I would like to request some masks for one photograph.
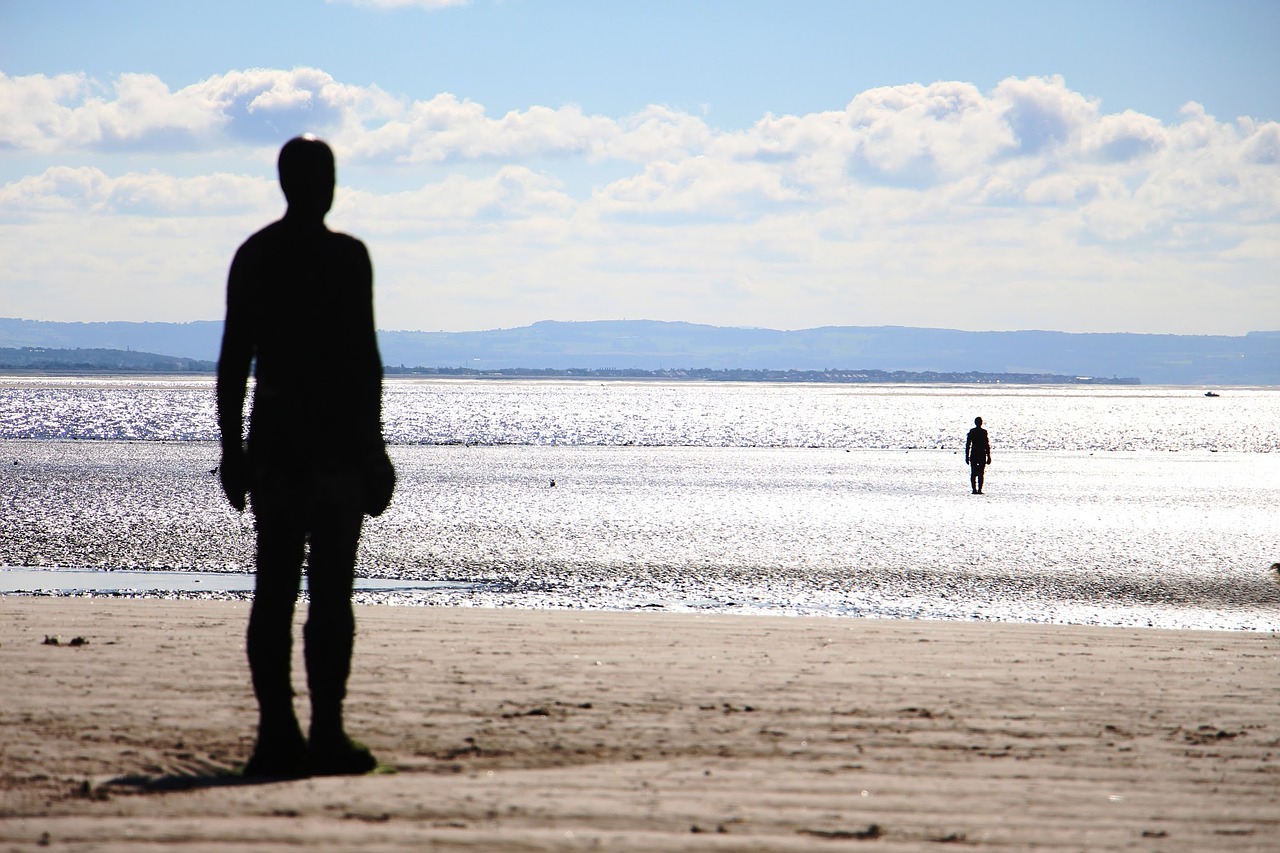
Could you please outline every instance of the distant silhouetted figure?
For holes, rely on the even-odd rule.
[[[971,490],[973,494],[982,494],[985,468],[991,461],[990,445],[987,431],[982,428],[982,417],[975,417],[975,426],[968,432],[965,449],[965,462],[970,465]]]
[[[240,511],[250,496],[257,529],[256,585],[247,634],[247,652],[260,713],[256,746],[244,773],[257,776],[365,773],[376,767],[373,754],[345,734],[342,709],[350,667],[355,625],[351,601],[356,553],[364,513],[379,515],[390,501],[395,479],[381,431],[382,366],[375,335],[371,264],[365,246],[355,238],[328,230],[324,222],[336,189],[333,151],[321,140],[300,136],[283,145],[278,162],[280,183],[288,204],[284,217],[254,234],[237,250],[228,275],[226,320],[218,368],[217,401],[222,443],[220,478],[227,500]],[[305,553],[311,602],[304,630],[307,679],[311,703],[310,738],[304,739],[294,710],[290,668],[293,617]],[[247,444],[242,443],[243,405],[251,362],[256,380]]]

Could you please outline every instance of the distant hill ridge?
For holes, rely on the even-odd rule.
[[[216,370],[216,363],[212,361],[170,356],[132,350],[93,348],[64,349],[40,347],[6,348],[0,346],[0,369],[62,372],[197,373],[208,373]]]
[[[883,371],[1134,377],[1146,384],[1215,385],[1280,385],[1280,331],[1254,332],[1241,336],[1156,335],[1125,333],[1070,333],[1047,331],[981,332],[903,327],[826,327],[793,331],[712,326],[680,322],[632,320],[575,322],[543,321],[519,328],[461,332],[381,331],[378,339],[385,364],[399,367],[458,368],[487,371],[509,368],[542,369],[662,370]],[[216,361],[223,326],[219,320],[184,323],[69,323],[0,318],[0,347],[29,347],[137,350],[202,361]]]

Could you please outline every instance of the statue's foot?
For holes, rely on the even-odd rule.
[[[253,754],[244,768],[243,775],[247,777],[300,778],[308,775],[309,760],[307,743],[296,724],[290,730],[286,728],[277,732],[260,730]]]
[[[362,775],[373,771],[377,766],[377,760],[366,746],[349,738],[345,734],[336,738],[319,740],[313,739],[310,745],[310,771],[312,775],[324,776],[341,775]]]

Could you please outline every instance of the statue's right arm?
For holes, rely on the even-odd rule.
[[[249,372],[254,353],[253,324],[249,312],[248,285],[244,246],[233,261],[228,278],[227,295],[227,309],[218,364],[216,391],[218,422],[221,435],[222,461],[219,469],[222,488],[229,502],[239,511],[245,508],[248,489],[248,469],[243,443],[243,408]]]

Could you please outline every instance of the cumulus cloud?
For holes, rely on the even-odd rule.
[[[1117,288],[1134,288],[1154,314],[1116,319],[1118,326],[1138,329],[1175,305],[1188,316],[1226,316],[1228,299],[1206,302],[1203,283],[1227,270],[1255,295],[1271,276],[1280,240],[1280,123],[1246,120],[1223,123],[1191,103],[1170,123],[1129,110],[1109,113],[1057,77],[1008,79],[986,92],[964,81],[894,86],[853,93],[846,104],[802,115],[766,115],[743,129],[717,129],[695,115],[657,104],[623,117],[592,114],[573,104],[535,105],[492,116],[482,104],[445,92],[418,101],[340,82],[317,68],[235,70],[174,90],[152,75],[124,75],[106,84],[79,75],[0,77],[0,146],[42,167],[9,177],[0,190],[0,253],[65,232],[89,216],[119,254],[151,251],[130,242],[129,233],[170,231],[198,241],[212,229],[230,242],[280,211],[271,163],[281,141],[302,131],[318,132],[334,143],[343,180],[330,221],[375,241],[381,289],[398,317],[427,316],[433,309],[414,283],[425,276],[461,284],[453,322],[417,321],[424,327],[477,328],[581,312],[762,325],[805,325],[807,321],[921,323],[920,310],[942,325],[956,304],[966,306],[950,325],[1046,325],[1021,319],[1049,304],[1062,317],[1104,301]],[[219,268],[221,255],[165,242],[173,271],[197,256]],[[57,255],[24,270],[31,283],[60,267]],[[189,266],[186,276],[218,289],[220,276]],[[1001,306],[998,320],[971,305]],[[203,157],[219,168],[190,174]]]
[[[571,216],[576,204],[563,190],[559,181],[524,167],[504,166],[491,175],[479,178],[452,175],[439,182],[392,194],[380,194],[358,189],[340,189],[335,203],[334,216],[360,224],[361,229],[396,238],[418,239],[425,233],[454,233],[519,220],[542,217],[561,218]]]
[[[158,173],[140,174],[131,172],[114,178],[96,167],[52,167],[38,175],[26,177],[0,187],[0,214],[12,220],[25,216],[58,211],[105,215],[196,216],[239,214],[279,204],[280,192],[274,183],[258,178],[222,173],[182,178]]]
[[[1154,118],[1126,110],[1123,114],[1101,116],[1081,134],[1083,153],[1087,156],[1091,155],[1104,162],[1121,163],[1130,161],[1156,153],[1164,149],[1168,143],[1167,133],[1161,123]]]
[[[81,75],[10,77],[0,74],[0,147],[46,152],[83,149],[111,151],[120,149],[205,151],[230,145],[277,144],[302,132],[326,133],[340,130],[345,121],[358,122],[365,111],[377,111],[388,99],[378,90],[340,85],[328,73],[301,67],[290,71],[253,69],[217,75],[173,92],[154,74],[122,74],[108,87]]]
[[[1061,76],[1048,78],[1008,79],[1000,83],[993,93],[993,101],[999,106],[1004,121],[1013,135],[1017,154],[1033,155],[1051,150],[1055,147],[1067,142],[1082,128],[1097,117],[1098,107],[1083,96],[1067,89]]]
[[[512,111],[499,118],[488,118],[482,105],[445,93],[424,102],[415,102],[401,115],[389,119],[380,127],[361,137],[351,147],[351,154],[362,159],[392,158],[408,162],[438,162],[457,159],[511,160],[589,154],[616,132],[616,123],[606,118],[587,116],[576,105],[554,109],[537,105],[524,111]]]
[[[71,134],[76,100],[82,99],[89,86],[85,75],[67,74],[50,77],[39,75],[11,77],[0,71],[0,147],[23,150],[42,150],[55,147]]]
[[[962,83],[937,83],[927,86],[917,84],[869,90],[855,97],[845,110],[845,121],[856,143],[852,153],[864,174],[869,172],[889,179],[913,176],[928,183],[966,173],[986,162],[1016,142],[1016,133],[1002,117],[999,100],[985,98],[973,85]]]
[[[1280,164],[1280,123],[1269,123],[1257,129],[1249,135],[1249,140],[1246,146],[1246,155],[1253,162],[1260,165],[1273,166]],[[1246,126],[1253,127],[1252,122],[1248,122]]]

